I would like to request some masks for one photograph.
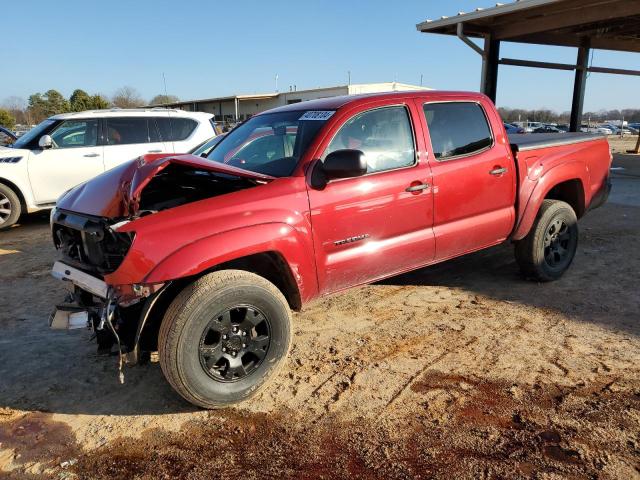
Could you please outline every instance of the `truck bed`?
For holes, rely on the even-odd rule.
[[[570,132],[568,133],[541,133],[519,134],[509,134],[508,136],[511,147],[514,152],[573,144],[604,138],[607,137],[603,134],[599,134],[576,132]]]

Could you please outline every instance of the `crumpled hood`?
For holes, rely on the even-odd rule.
[[[111,218],[123,218],[137,215],[142,191],[154,176],[172,164],[192,167],[196,170],[202,170],[265,181],[272,181],[274,177],[246,170],[193,155],[183,155],[167,156],[167,154],[149,154],[118,166],[86,182],[77,186],[62,196],[57,203],[57,208],[89,215]]]

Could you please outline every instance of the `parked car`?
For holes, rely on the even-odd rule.
[[[62,258],[53,265],[53,274],[75,290],[55,311],[50,320],[53,328],[92,327],[103,352],[116,345],[122,363],[134,364],[156,349],[164,375],[177,392],[193,404],[210,409],[236,403],[256,394],[275,374],[287,354],[291,337],[291,309],[298,310],[312,299],[506,242],[514,242],[516,259],[525,276],[542,282],[558,279],[571,265],[578,243],[578,218],[607,200],[611,154],[606,137],[572,133],[557,135],[507,135],[497,110],[486,96],[474,93],[419,91],[336,97],[293,104],[258,114],[227,134],[204,158],[192,155],[149,155],[123,164],[71,190],[60,199],[51,216],[52,239]]]
[[[584,124],[582,125],[581,126],[581,132],[586,133],[591,133],[609,135],[613,134],[613,131],[611,129],[604,127],[594,127]]]
[[[542,126],[534,129],[532,133],[567,133],[562,130],[557,128],[557,127],[549,125],[544,125]]]
[[[1,126],[0,127],[0,147],[12,145],[16,140],[17,136],[10,130]]]
[[[622,127],[622,128],[618,126],[610,124],[609,124],[602,125],[602,128],[606,128],[610,130],[614,135],[618,135],[622,134],[623,136],[626,135],[630,135],[634,133],[631,130],[626,127]]]
[[[520,127],[519,126],[507,123],[504,123],[504,125],[505,129],[508,134],[520,134],[525,133],[525,132],[524,128]]]
[[[207,140],[196,147],[189,152],[190,154],[206,158],[215,145],[224,137],[225,133],[220,134],[215,136]]]
[[[58,197],[69,189],[127,161],[148,153],[161,152],[187,152],[215,134],[212,114],[162,109],[136,109],[128,110],[114,109],[62,114],[49,118],[16,140],[10,149],[0,150],[0,201],[5,206],[0,211],[0,230],[7,228],[16,222],[21,213],[32,212],[53,207]]]

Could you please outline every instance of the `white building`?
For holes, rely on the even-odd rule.
[[[227,122],[242,121],[257,113],[276,107],[308,100],[345,95],[397,91],[420,90],[431,90],[430,88],[394,82],[386,82],[382,83],[356,84],[304,90],[297,90],[293,86],[290,91],[258,94],[237,95],[176,102],[156,106],[170,107],[190,111],[197,111],[213,113],[218,121]]]

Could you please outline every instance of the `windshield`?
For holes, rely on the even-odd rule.
[[[25,148],[34,139],[38,137],[53,124],[57,121],[48,119],[42,122],[32,129],[17,139],[15,143],[13,144],[13,148]]]
[[[270,175],[276,177],[283,177],[291,175],[298,162],[317,133],[329,118],[333,115],[334,111],[290,111],[285,112],[257,115],[227,134],[213,149],[206,158],[255,172]]]

